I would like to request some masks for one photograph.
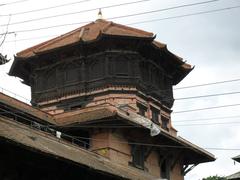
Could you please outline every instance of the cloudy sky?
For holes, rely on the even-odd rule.
[[[112,0],[84,0],[80,3],[81,0],[54,0],[50,1],[44,0],[39,1],[27,0],[17,3],[7,4],[18,0],[0,0],[0,34],[8,33],[5,42],[0,48],[1,54],[7,54],[9,58],[13,59],[14,54],[26,48],[56,36],[62,34],[96,19],[98,7],[106,7],[112,5],[122,4],[118,6],[102,9],[103,17],[122,24],[131,24],[131,26],[155,33],[157,40],[167,44],[170,51],[182,57],[189,63],[195,67],[193,71],[179,84],[175,87],[174,94],[176,99],[173,109],[174,112],[172,116],[173,124],[178,130],[178,134],[183,137],[200,146],[205,148],[217,157],[216,162],[199,165],[190,172],[186,177],[187,180],[196,180],[211,175],[228,175],[237,171],[240,169],[240,164],[233,165],[232,157],[240,154],[240,107],[239,103],[240,97],[239,89],[240,85],[240,41],[240,0],[217,0],[213,1],[201,0],[123,0],[116,1]],[[0,87],[5,89],[5,94],[9,90],[21,96],[16,97],[23,100],[22,96],[30,100],[30,91],[29,87],[23,85],[18,78],[7,76],[12,61],[0,67]],[[212,85],[189,88],[177,89],[183,87],[229,80],[235,80],[235,81]],[[186,112],[181,112],[187,110],[201,109],[208,107],[224,106],[231,105],[233,106],[211,109]],[[182,99],[180,98],[210,95],[212,94],[218,94],[217,96],[205,97],[190,99]],[[67,5],[56,8],[45,9],[50,7],[57,6],[72,3],[72,5]],[[124,3],[139,1],[133,4],[123,5]],[[138,13],[143,15],[133,16]],[[200,2],[205,2],[201,4],[195,4]],[[150,13],[148,12],[158,10],[158,11]],[[227,95],[222,95],[226,93],[232,93]],[[91,9],[95,10],[82,12]],[[1,36],[1,41],[5,38]],[[48,16],[57,16],[51,18]],[[39,11],[29,12],[33,10]],[[7,27],[8,21],[10,25]],[[51,26],[58,26],[54,28]]]

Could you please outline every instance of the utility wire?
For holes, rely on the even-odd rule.
[[[19,1],[15,1],[7,3],[1,3],[0,6],[3,6],[15,4],[25,2],[30,0],[17,0]],[[0,16],[1,16],[1,15],[0,14]]]
[[[205,11],[194,13],[182,15],[177,16],[173,16],[160,19],[149,20],[136,22],[130,23],[125,25],[131,25],[144,23],[158,21],[173,19],[181,18],[186,17],[192,16],[194,15],[207,14],[216,12],[229,10],[233,9],[240,8],[240,6],[234,6],[225,8],[211,10],[209,11]],[[33,29],[27,29],[19,30],[11,32],[8,33],[10,34],[18,33],[22,33],[36,31],[47,29],[56,28],[66,26],[80,25],[83,24],[90,23],[90,21],[85,21],[83,22],[76,22],[63,24],[51,26],[47,26]],[[35,39],[33,38],[29,38],[28,40]],[[113,17],[116,19],[117,19],[117,17]],[[175,89],[179,89],[181,88],[177,88]],[[111,19],[110,17],[109,19]],[[1,33],[0,35],[2,35]]]
[[[57,5],[55,6],[51,6],[43,8],[37,9],[26,11],[19,12],[15,13],[11,13],[12,16],[20,15],[25,14],[37,12],[42,11],[53,9],[62,7],[67,6],[69,6],[82,3],[87,2],[92,0],[82,0],[80,1],[79,1],[68,3]],[[0,15],[0,17],[3,16],[9,16],[5,14],[6,15]]]
[[[166,20],[175,19],[183,18],[193,16],[205,14],[207,14],[223,11],[235,9],[240,8],[240,4],[239,6],[234,6],[225,8],[215,9],[207,11],[202,11],[194,13],[185,14],[176,16],[172,16],[163,18],[148,20],[135,22],[127,24],[127,25],[131,25],[140,24],[149,23],[153,22]]]
[[[60,14],[49,16],[39,17],[41,18],[30,19],[22,21],[15,22],[10,24],[11,25],[21,24],[30,22],[42,20],[47,19],[59,17],[71,15],[84,13],[86,12],[95,11],[95,10],[111,8],[116,7],[128,5],[142,3],[142,2],[151,1],[149,0],[140,0],[136,1],[130,2],[118,4],[113,5],[105,6],[94,8],[89,9],[75,12],[66,13]],[[1,26],[6,26],[6,24],[1,24],[3,25],[0,25]]]
[[[218,1],[220,0],[212,0],[210,1],[206,1],[195,3],[181,5],[172,7],[166,8],[155,10],[143,12],[131,14],[128,15],[118,16],[110,18],[108,19],[116,19],[129,17],[143,15],[150,14],[158,12],[166,11],[176,9],[188,7],[193,6],[204,4],[206,4]],[[135,23],[128,24],[126,25],[136,24],[137,22]]]
[[[158,147],[172,148],[183,149],[193,149],[193,147],[189,146],[180,146],[176,145],[160,144],[154,144],[141,142],[121,141],[116,140],[112,142],[114,142],[122,144],[137,145],[145,146]],[[81,142],[86,143],[85,141],[81,141],[81,140],[85,140],[100,141],[105,142],[106,140],[106,139],[88,138],[89,137],[77,136],[73,136],[63,133],[61,134],[64,136],[66,136],[76,140],[79,140]],[[232,151],[239,151],[240,149],[240,148],[226,148],[212,147],[209,147],[205,148],[200,148],[203,149],[215,150]],[[41,127],[49,127],[48,125],[44,125],[40,124]],[[34,123],[36,122],[29,119],[27,120],[30,122]],[[24,129],[23,127],[19,127],[19,128]],[[40,131],[43,131],[39,129],[37,129]]]
[[[173,126],[178,126],[176,127],[181,126],[207,126],[211,125],[209,126],[214,125],[226,125],[239,124],[240,126],[240,121],[237,121],[233,122],[227,122],[213,123],[202,123],[188,124],[178,124]]]
[[[239,77],[238,79],[234,79],[222,81],[215,82],[209,83],[200,84],[189,86],[180,87],[178,88],[174,88],[174,90],[187,89],[192,88],[205,86],[214,85],[228,83],[240,81]]]
[[[129,142],[119,141],[115,140],[114,142],[125,144],[140,145],[146,146],[159,147],[163,147],[178,148],[188,149],[188,148],[192,149],[192,147],[190,146],[182,146],[166,145],[161,145],[146,143],[133,142]],[[240,150],[240,148],[225,148],[211,147],[207,147],[205,148],[200,148],[203,149],[218,150],[235,151],[236,149],[236,151]],[[73,136],[73,137],[81,139],[87,139],[95,141],[106,141],[106,139],[100,139],[90,138],[78,136]]]
[[[90,21],[83,21],[81,22],[76,22],[63,24],[51,26],[47,26],[33,29],[24,29],[11,32],[8,33],[10,34],[19,33],[23,33],[35,31],[38,31],[46,29],[56,28],[66,26],[80,25],[83,24],[90,23]],[[130,23],[125,25],[128,25],[139,24],[144,23],[156,21],[160,21],[164,20],[180,18],[184,17],[193,16],[193,14],[184,14],[186,15],[173,16],[160,19],[151,20],[136,22]],[[229,10],[237,8],[240,8],[240,6],[232,6],[234,7],[230,7],[219,9],[217,9],[209,11],[204,11],[196,13],[194,13],[194,15],[207,14],[215,12]],[[115,19],[117,19],[117,17],[112,17]],[[121,18],[121,16],[118,17]],[[111,19],[110,17],[109,19]],[[2,35],[1,33],[0,35]],[[33,37],[32,39],[34,39]],[[177,87],[176,89],[178,89]]]
[[[119,123],[117,124],[110,124],[106,125],[101,124],[97,125],[83,125],[79,124],[73,125],[68,125],[64,127],[71,128],[107,128],[115,129],[130,128],[142,128],[142,126],[140,125],[131,126],[133,125],[127,125],[123,123]],[[196,126],[217,125],[221,125],[240,124],[240,121],[236,121],[234,122],[211,123],[204,123],[186,124],[180,124],[176,125],[175,123],[175,126]],[[7,110],[0,108],[3,112],[0,112],[0,115],[5,116],[3,115],[11,114],[15,116],[20,117],[26,120],[33,121],[29,119],[28,118],[24,117],[20,114],[21,112],[20,110],[15,112],[13,111]],[[97,122],[102,123],[109,123],[109,120],[100,120]],[[59,126],[55,125],[47,125],[47,127],[55,128],[59,128]],[[39,119],[36,118],[32,116],[25,114],[25,116],[30,117],[37,120],[39,123]],[[231,116],[234,117],[238,117],[236,116]],[[18,114],[16,114],[17,112]]]
[[[203,121],[209,121],[213,120],[226,119],[236,118],[240,118],[240,115],[236,115],[234,116],[222,116],[209,118],[205,118],[193,119],[187,119],[177,120],[173,121],[174,124],[184,122],[200,121],[202,122]]]
[[[185,113],[199,111],[208,110],[221,108],[230,107],[239,106],[240,104],[231,104],[227,105],[217,106],[202,108],[196,109],[185,110],[181,111],[177,111],[173,112],[174,114]]]
[[[147,146],[156,147],[163,147],[183,149],[192,149],[192,147],[190,146],[182,146],[166,145],[162,144],[160,145],[147,143],[139,142],[131,142],[117,141],[117,140],[113,142],[115,142],[124,144],[137,145]],[[64,136],[72,138],[74,140],[78,140],[79,142],[89,144],[81,140],[81,139],[85,140],[102,141],[106,141],[106,139],[100,139],[90,138],[79,136],[73,136],[63,133],[61,134],[64,135]],[[213,150],[233,151],[237,151],[240,150],[240,148],[226,148],[212,147],[204,148],[204,149]],[[21,115],[17,114],[15,115],[24,119],[28,121],[29,122],[34,123],[36,122],[32,120],[24,117],[21,117]],[[42,127],[49,128],[50,126],[48,125],[38,124]],[[18,127],[23,129],[25,129],[22,127]],[[43,131],[39,129],[37,129],[40,131]],[[56,131],[55,128],[54,130]]]
[[[3,35],[3,39],[1,43],[0,44],[0,48],[2,46],[6,39],[7,33],[8,35],[8,30],[9,26],[8,26],[7,26],[5,34]],[[9,16],[8,25],[9,25],[11,20],[11,15]]]
[[[206,95],[195,96],[185,97],[177,98],[174,100],[186,100],[190,99],[205,98],[210,97],[221,96],[230,95],[239,94],[240,92],[229,92],[227,93],[212,94]]]
[[[240,92],[231,92],[227,93],[212,94],[208,95],[196,96],[186,97],[178,98],[175,100],[182,100],[198,98],[204,98],[217,96],[228,95],[239,94]],[[187,110],[172,112],[176,114],[178,113],[182,113],[198,111],[205,110],[221,108],[227,107],[236,106],[240,105],[240,104],[229,104],[231,105],[226,105],[210,107],[197,109]],[[2,90],[10,93],[13,94],[13,95],[24,99],[25,100],[31,101],[29,100],[28,99],[14,93],[5,89]],[[227,81],[223,81],[220,83],[233,82],[233,80],[232,80],[225,80]],[[217,83],[218,83],[220,82],[216,82],[214,83],[209,83],[206,85],[213,85]],[[207,84],[203,84],[201,85],[197,85],[196,87],[204,85],[205,85]],[[167,98],[165,99],[163,100],[165,100],[169,99]]]

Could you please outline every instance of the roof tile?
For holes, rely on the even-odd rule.
[[[153,33],[148,32],[138,29],[118,24],[114,23],[113,22],[100,19],[99,19],[94,22],[93,22],[67,33],[50,40],[37,45],[22,51],[17,54],[18,57],[26,58],[34,56],[37,53],[39,53],[55,49],[61,47],[69,45],[82,41],[87,42],[95,40],[102,34],[113,35],[121,36],[142,37],[153,37]]]

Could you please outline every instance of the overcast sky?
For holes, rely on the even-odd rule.
[[[196,68],[179,84],[175,88],[200,84],[236,79],[240,79],[240,34],[240,8],[231,9],[223,11],[172,19],[162,20],[138,24],[133,24],[137,22],[160,19],[231,7],[240,6],[240,0],[219,0],[204,4],[163,11],[136,16],[112,19],[112,21],[123,24],[131,24],[131,26],[152,32],[157,35],[156,40],[167,44],[169,50],[178,55]],[[2,5],[17,0],[0,0],[0,33],[6,32],[7,27],[3,24],[7,24],[10,18],[10,24],[8,28],[8,32],[15,32],[7,35],[6,40],[0,48],[0,53],[9,55],[7,56],[13,60],[13,55],[17,52],[53,37],[67,32],[83,25],[85,25],[80,23],[94,21],[97,17],[97,10],[88,12],[32,21],[28,20],[73,12],[78,12],[83,10],[123,3],[136,1],[138,0],[120,0],[116,1],[112,0],[90,0],[85,2],[59,8],[17,15],[15,13],[50,7],[67,3],[81,1],[79,0],[43,0],[39,1],[33,0],[27,0],[23,2],[10,5]],[[240,150],[215,150],[210,148],[240,149],[240,106],[229,107],[182,113],[173,113],[172,118],[173,124],[178,130],[179,135],[200,146],[206,148],[218,158],[215,162],[198,165],[186,177],[187,180],[196,180],[211,175],[228,175],[240,170],[240,164],[234,165],[232,157],[240,154]],[[115,8],[102,9],[104,19],[142,12],[144,12],[200,2],[203,2],[207,0],[150,0],[135,4],[115,7]],[[230,105],[240,103],[240,94],[235,93],[231,95],[218,96],[184,100],[176,100],[172,110],[175,112],[208,107]],[[174,94],[175,98],[213,94],[219,94],[239,91],[240,81],[239,81],[186,89],[175,89]],[[7,74],[11,65],[12,61],[0,67],[0,86],[30,100],[30,88],[22,84],[18,78],[10,77]],[[36,31],[20,32],[26,30],[73,23],[75,25],[67,25],[55,28],[50,28]],[[223,118],[221,117],[237,116],[233,118]],[[205,119],[218,117],[217,119]],[[12,14],[12,16],[2,16]],[[24,23],[21,21],[29,21]]]

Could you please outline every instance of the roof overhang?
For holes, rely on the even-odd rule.
[[[121,165],[112,162],[106,158],[81,148],[58,138],[36,130],[30,128],[25,125],[5,119],[0,117],[0,137],[19,145],[32,151],[37,151],[42,154],[49,155],[59,158],[64,161],[70,161],[74,163],[79,165],[88,167],[94,170],[94,171],[98,171],[104,174],[113,176],[114,177],[124,179],[133,179],[144,180],[151,180],[157,178],[130,167],[125,167]]]
[[[52,53],[57,52],[64,48],[84,46],[93,45],[97,43],[100,43],[107,39],[115,39],[136,41],[138,43],[140,42],[145,45],[148,46],[156,51],[156,55],[163,53],[167,56],[167,64],[169,64],[171,71],[171,75],[173,79],[173,85],[177,84],[193,69],[190,65],[186,63],[179,57],[171,53],[167,48],[166,44],[164,44],[154,40],[156,36],[151,33],[137,29],[107,21],[103,20],[98,20],[70,32],[34,46],[22,51],[18,53],[10,70],[9,75],[19,77],[24,80],[25,84],[29,85],[29,76],[31,69],[31,67],[37,59],[41,58],[41,56],[47,55]],[[134,49],[138,51],[139,46],[137,45],[130,46]],[[161,60],[160,56],[156,59]],[[103,46],[97,46],[102,48]],[[148,52],[144,54],[150,54]],[[130,41],[125,41],[128,43]],[[118,41],[115,42],[118,43]]]
[[[92,128],[92,125],[98,123],[98,120],[108,118],[110,123],[114,118],[114,125],[118,121],[124,122],[133,127],[140,127],[149,131],[151,135],[155,139],[155,143],[161,147],[161,138],[167,140],[163,142],[169,143],[167,148],[180,149],[185,156],[184,163],[187,164],[196,164],[205,162],[214,161],[215,159],[214,155],[203,149],[193,144],[181,137],[172,135],[170,133],[151,121],[151,120],[139,115],[135,113],[127,112],[116,107],[111,105],[86,111],[83,112],[82,110],[60,114],[55,116],[58,126],[64,129],[69,127],[74,128],[82,127],[87,128],[87,127]],[[108,121],[104,121],[105,123]]]
[[[237,156],[232,158],[234,160],[240,163],[240,155]]]

